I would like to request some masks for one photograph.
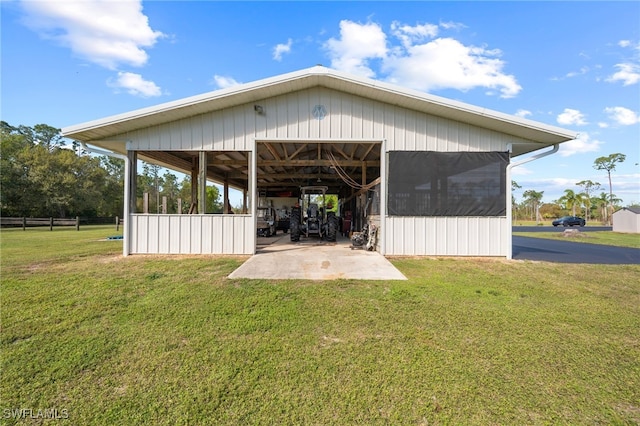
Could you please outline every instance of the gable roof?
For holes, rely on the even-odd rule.
[[[84,142],[89,142],[107,139],[112,136],[172,121],[260,100],[318,86],[353,94],[358,96],[457,121],[511,135],[534,142],[531,147],[513,153],[517,155],[532,151],[551,145],[575,139],[578,134],[561,128],[479,107],[379,81],[355,76],[320,66],[310,68],[228,88],[161,104],[63,128],[62,136]]]
[[[614,214],[623,211],[629,211],[635,214],[640,214],[640,207],[632,206],[628,207],[624,207],[616,211]]]

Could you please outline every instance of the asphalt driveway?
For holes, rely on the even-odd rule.
[[[640,264],[640,249],[601,245],[568,241],[560,241],[548,239],[513,236],[513,259],[522,260],[531,260],[564,263],[607,264]]]

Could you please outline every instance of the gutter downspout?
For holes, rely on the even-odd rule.
[[[129,256],[129,226],[131,218],[130,217],[130,200],[129,202],[130,194],[130,164],[129,157],[125,155],[103,150],[96,148],[91,148],[87,146],[85,142],[79,141],[84,150],[88,152],[124,160],[125,164],[124,177],[124,204],[123,208],[124,210],[123,214],[125,219],[123,229],[123,256]]]
[[[512,219],[512,204],[511,199],[512,195],[511,182],[511,172],[512,168],[525,164],[556,153],[559,149],[559,144],[556,142],[551,150],[540,153],[515,163],[510,163],[506,169],[506,181],[508,198],[507,207],[507,224],[508,222],[506,237],[508,242],[507,247],[507,254],[506,258],[510,261],[513,257],[512,226],[513,228]],[[508,151],[512,153],[512,144],[509,144]]]

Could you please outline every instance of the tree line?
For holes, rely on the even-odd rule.
[[[124,161],[113,157],[88,155],[75,141],[68,147],[59,129],[45,124],[13,126],[3,120],[0,124],[0,207],[4,217],[111,217],[123,215],[124,199]],[[168,170],[163,171],[159,166],[143,163],[137,179],[137,211],[142,211],[143,193],[149,193],[149,213],[159,212],[163,196],[168,200],[167,213],[177,213],[177,198],[184,200],[183,213],[187,212],[191,195],[191,179],[185,176],[182,180]],[[222,213],[222,205],[218,188],[214,186],[207,186],[207,213]]]
[[[611,224],[611,214],[619,208],[622,201],[613,192],[611,176],[617,164],[625,161],[626,155],[619,153],[609,155],[596,158],[593,165],[594,169],[607,172],[608,182],[608,187],[603,187],[600,183],[589,180],[583,180],[574,184],[582,189],[578,193],[572,189],[565,189],[562,196],[550,203],[542,203],[544,192],[531,189],[523,191],[523,198],[520,203],[516,202],[515,197],[512,196],[512,212],[514,220],[528,220],[540,222],[567,215],[584,217],[586,221],[598,221],[604,224]],[[512,180],[512,190],[523,188],[516,182]]]

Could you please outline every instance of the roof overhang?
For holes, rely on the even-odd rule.
[[[416,111],[465,123],[527,140],[529,143],[514,145],[512,155],[517,156],[552,145],[576,139],[577,134],[565,129],[514,116],[375,80],[358,77],[319,66],[182,99],[63,128],[62,136],[119,152],[125,152],[125,141],[112,139],[117,135],[160,124],[257,101],[272,97],[319,86],[394,105]]]

